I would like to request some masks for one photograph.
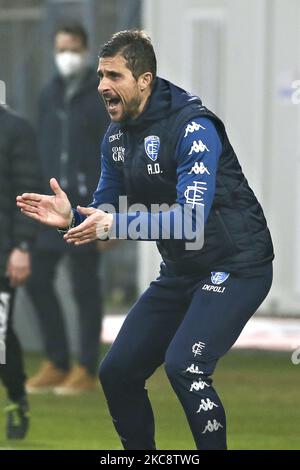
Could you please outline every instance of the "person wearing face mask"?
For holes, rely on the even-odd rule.
[[[99,263],[99,254],[95,243],[88,247],[80,250],[71,249],[62,241],[60,235],[44,227],[40,232],[32,265],[32,276],[27,285],[27,290],[36,310],[39,320],[46,354],[46,358],[37,374],[27,381],[26,388],[29,393],[52,391],[58,394],[67,394],[78,393],[95,388],[96,384],[95,378],[99,352],[99,340],[102,312],[100,288],[100,281],[98,277]],[[42,91],[39,104],[38,143],[46,182],[54,174],[62,187],[69,192],[71,199],[84,205],[88,203],[90,193],[96,188],[99,171],[99,154],[100,144],[108,123],[108,117],[97,91],[98,80],[95,71],[89,64],[88,37],[83,27],[78,24],[65,24],[57,29],[54,40],[54,56],[57,72]],[[79,352],[78,365],[72,368],[70,362],[70,353],[62,310],[54,286],[58,264],[65,254],[69,254],[71,282],[79,314]]]

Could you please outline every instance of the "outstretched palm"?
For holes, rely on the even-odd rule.
[[[24,214],[44,224],[61,228],[65,228],[70,224],[70,220],[72,216],[71,205],[65,192],[60,187],[56,179],[52,178],[50,181],[50,186],[55,195],[51,196],[43,195],[32,193],[25,193],[20,196],[17,196],[17,204],[21,209]]]

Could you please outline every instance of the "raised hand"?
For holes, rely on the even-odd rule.
[[[80,245],[84,244],[89,243],[98,239],[107,239],[113,222],[113,215],[91,207],[83,207],[77,206],[77,211],[81,214],[87,218],[80,224],[76,227],[71,229],[64,235],[64,239],[69,243],[72,243],[76,245]]]
[[[65,192],[60,187],[56,179],[52,178],[50,181],[50,186],[54,194],[53,196],[44,195],[33,193],[24,193],[16,198],[17,205],[25,215],[34,219],[41,223],[59,228],[65,228],[70,225],[72,218],[72,212],[71,205]]]

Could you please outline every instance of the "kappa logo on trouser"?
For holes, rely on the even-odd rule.
[[[184,371],[187,372],[188,372],[192,374],[203,374],[204,372],[199,369],[198,365],[195,365],[194,363],[192,364],[190,365],[192,366],[186,367],[188,368]]]
[[[206,426],[202,434],[205,434],[207,431],[210,432],[218,431],[221,427],[222,428],[224,427],[218,422],[214,419],[213,421],[209,420],[208,421]]]
[[[190,388],[190,391],[197,391],[202,390],[206,387],[209,387],[209,384],[208,384],[204,381],[201,379],[197,380],[199,381],[193,381],[193,382]]]
[[[214,407],[218,407],[220,406],[210,400],[208,397],[205,401],[205,399],[201,399],[201,403],[197,412],[195,413],[200,413],[202,411],[209,411],[213,409]]]

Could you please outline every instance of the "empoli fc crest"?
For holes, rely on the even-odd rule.
[[[216,285],[219,285],[226,281],[230,274],[231,273],[221,272],[211,272],[211,282]]]
[[[149,136],[144,139],[144,147],[147,155],[152,161],[156,161],[157,160],[160,147],[160,138],[157,136],[152,136]]]

